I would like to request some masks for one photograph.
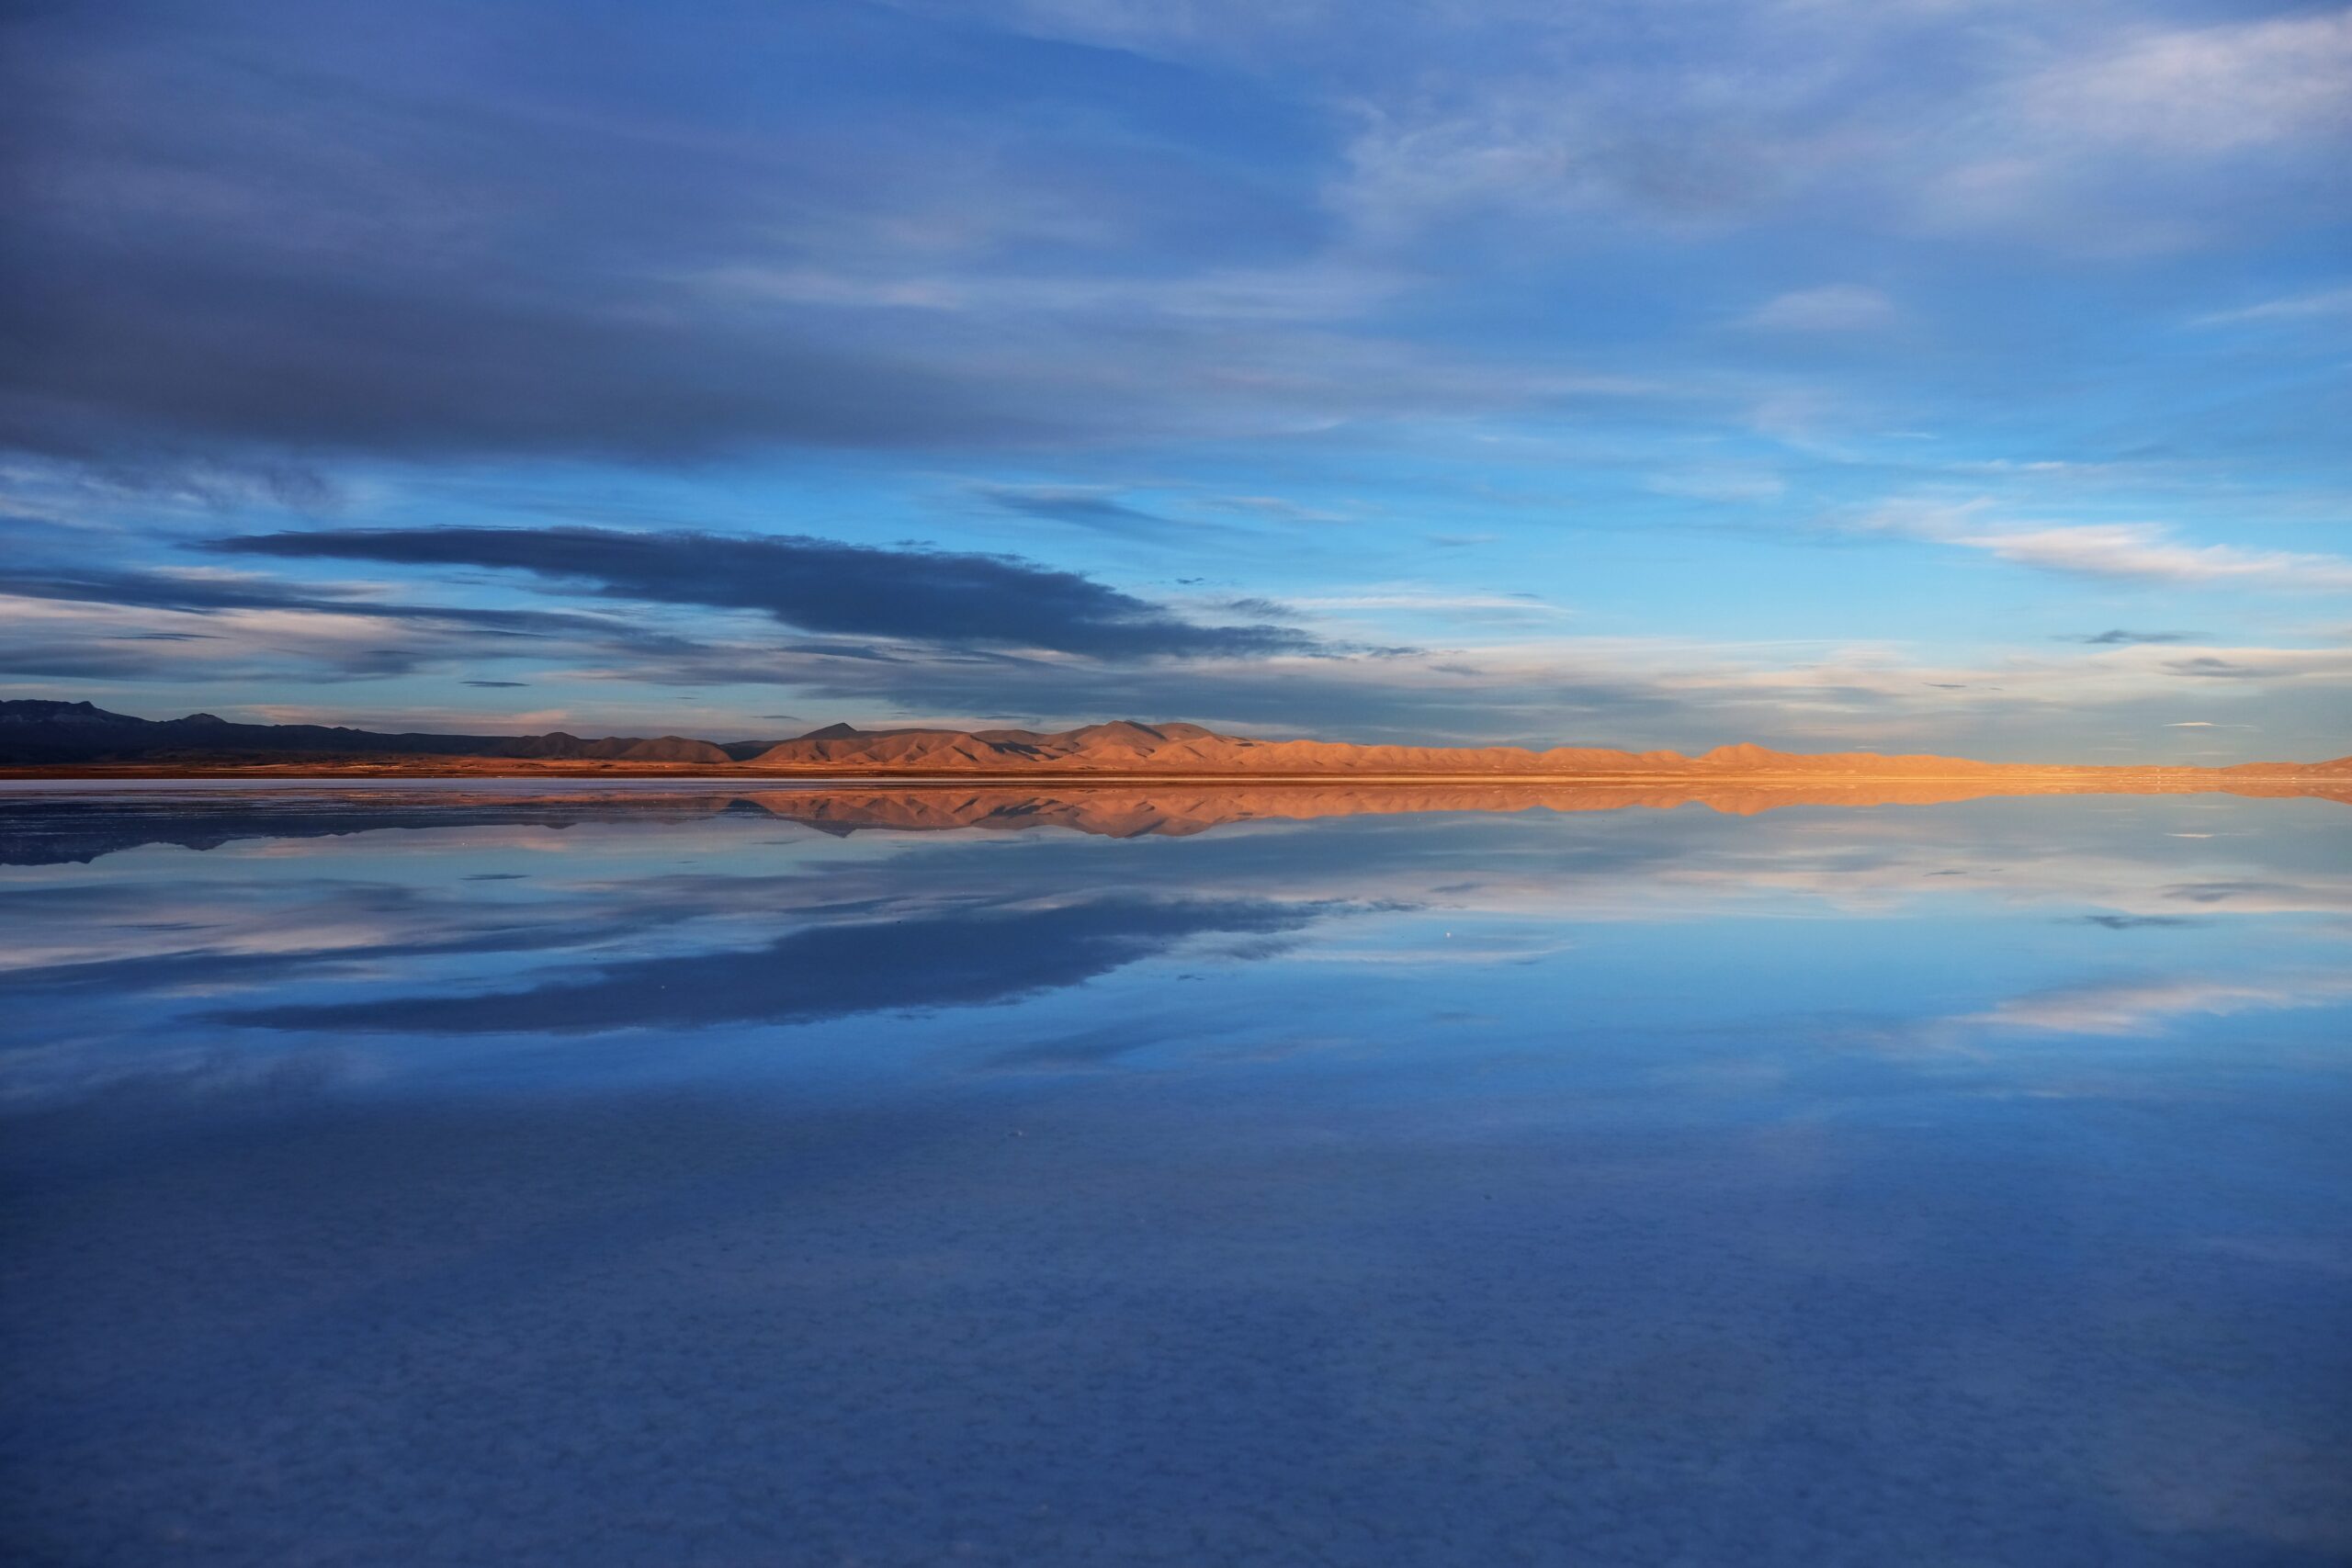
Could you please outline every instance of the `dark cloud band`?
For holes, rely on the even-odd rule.
[[[1001,556],[854,545],[802,536],[741,536],[687,532],[641,533],[588,527],[437,528],[289,532],[226,539],[210,547],[232,554],[514,570],[584,586],[602,597],[757,612],[802,631],[978,647],[1038,649],[1099,658],[1228,657],[1313,651],[1314,640],[1288,628],[1262,626],[1203,626],[1078,574]]]

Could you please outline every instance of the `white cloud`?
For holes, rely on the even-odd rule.
[[[1408,273],[1330,258],[1270,267],[1214,267],[1129,277],[1080,273],[1001,274],[920,272],[897,275],[733,264],[690,275],[685,281],[721,301],[1059,318],[1141,316],[1204,322],[1324,321],[1366,315],[1417,282]]]
[[[1867,529],[1979,550],[2008,562],[2074,575],[2197,586],[2234,585],[2273,590],[2335,591],[2352,589],[2352,558],[2326,554],[2179,542],[2163,525],[2142,523],[2003,526],[1980,522],[1986,502],[1951,505],[1900,504],[1883,508],[1862,525]]]
[[[1558,618],[1572,613],[1530,593],[1430,589],[1407,585],[1374,585],[1366,588],[1324,594],[1285,596],[1283,603],[1290,607],[1312,611],[1339,612],[1393,610],[1411,613],[1466,615],[1476,619]]]
[[[2143,33],[2105,54],[2047,70],[2025,84],[2022,105],[2030,118],[2059,133],[2186,153],[2220,153],[2352,126],[2352,11],[2215,27]]]
[[[1759,6],[1719,0],[1645,7],[1416,3],[1346,6],[1329,0],[896,0],[928,10],[982,14],[1018,30],[1241,71],[1296,86],[1355,122],[1345,162],[1323,195],[1362,254],[1424,239],[1464,219],[1508,218],[1521,245],[1588,242],[1592,223],[1625,220],[1686,231],[1724,227],[1818,202],[1869,209],[1900,227],[1984,229],[2074,250],[2127,251],[2185,245],[2245,215],[2241,186],[2211,160],[2249,154],[2324,163],[2328,141],[2352,123],[2352,12],[2337,11],[2201,27],[2145,25],[2128,5],[2030,6],[2019,0],[1784,0]]]
[[[2352,287],[2271,299],[2242,308],[2211,313],[2196,318],[2193,323],[2203,327],[2277,321],[2296,321],[2335,315],[2352,316]]]
[[[2121,524],[2067,526],[1989,534],[1953,540],[2007,560],[2052,570],[2188,584],[2242,583],[2273,588],[2352,589],[2352,558],[2314,553],[2252,549],[2224,545],[2193,546],[2174,541],[2164,528],[2154,525]]]
[[[1779,475],[1767,469],[1726,465],[1710,465],[1656,475],[1645,481],[1646,488],[1656,493],[1718,502],[1760,502],[1777,499],[1786,492],[1786,483]]]
[[[1838,333],[1870,330],[1887,326],[1900,319],[1901,311],[1883,291],[1858,284],[1835,284],[1782,294],[1760,306],[1746,319],[1746,324],[1756,328],[1778,331]]]

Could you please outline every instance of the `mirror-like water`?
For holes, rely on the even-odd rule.
[[[0,794],[0,1279],[5,1540],[23,1562],[1101,1563],[2322,1564],[2352,1556],[2352,809],[2332,800],[2090,796],[1762,811],[1558,799],[1512,811],[1203,804],[1133,795],[550,789]]]

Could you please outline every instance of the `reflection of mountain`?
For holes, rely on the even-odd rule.
[[[753,950],[636,959],[602,965],[582,979],[553,979],[526,990],[479,995],[399,997],[376,1001],[273,1008],[224,1016],[224,1021],[266,1027],[424,1033],[582,1032],[643,1027],[691,1028],[739,1022],[795,1023],[874,1011],[993,1003],[1077,984],[1206,934],[1267,934],[1295,930],[1329,911],[1329,906],[1255,899],[1152,899],[1118,896],[1043,907],[992,907],[877,921],[804,927]]]
[[[1277,784],[1138,788],[1078,787],[1052,791],[1015,788],[897,787],[753,791],[732,796],[730,809],[754,808],[827,831],[1060,829],[1111,837],[1182,836],[1247,821],[1448,812],[1597,812],[1698,805],[1726,815],[1748,816],[1794,805],[1856,807],[1956,802],[2000,795],[2189,793],[2220,786],[2147,782],[2132,787],[2059,781],[2002,779],[1981,782],[1876,780],[1849,783],[1626,784]],[[2228,794],[2352,800],[2352,779],[2338,784],[2314,780],[2233,783]]]
[[[560,829],[592,816],[609,816],[627,807],[637,820],[707,816],[716,803],[699,796],[667,794],[628,799],[606,795],[513,795],[432,790],[383,792],[322,790],[139,795],[0,794],[0,866],[85,863],[108,854],[157,844],[204,851],[239,840],[337,837],[383,829],[534,825]]]
[[[153,843],[204,850],[239,840],[334,837],[395,829],[503,826],[561,828],[590,820],[691,819],[724,813],[786,820],[826,832],[1056,829],[1105,837],[1182,836],[1250,821],[1449,812],[1594,812],[1698,806],[1741,817],[1794,806],[1858,807],[1955,802],[1999,795],[2221,793],[2352,802],[2352,777],[2097,780],[2001,774],[1978,780],[1710,781],[1556,784],[1452,783],[1067,784],[1055,788],[924,784],[818,787],[502,790],[363,788],[84,796],[0,794],[0,865],[77,863]]]

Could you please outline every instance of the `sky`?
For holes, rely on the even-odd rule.
[[[448,729],[777,738],[831,723],[1064,726],[1121,716],[1342,740],[1931,750],[2029,761],[2215,762],[2352,753],[2352,9],[2318,6],[1963,0],[987,0],[729,4],[21,4],[0,23],[0,140],[11,220],[0,243],[0,696],[86,699],[119,712]]]

